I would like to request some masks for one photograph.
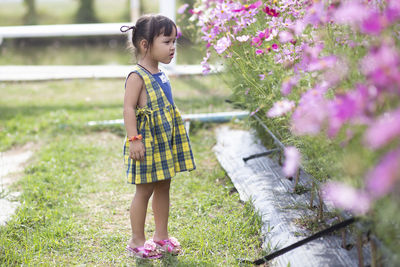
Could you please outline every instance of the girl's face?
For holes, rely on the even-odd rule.
[[[155,38],[149,52],[153,60],[166,64],[170,63],[174,56],[175,50],[176,34],[177,34],[175,29],[173,29],[173,31],[170,36],[166,36],[163,34],[161,34]]]

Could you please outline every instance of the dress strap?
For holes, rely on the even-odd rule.
[[[142,78],[145,84],[145,85],[149,99],[148,100],[148,105],[151,109],[156,110],[162,109],[167,106],[171,105],[160,85],[153,76],[152,74],[147,71],[147,70],[140,66],[136,65],[134,69],[134,71],[138,73]]]
[[[148,74],[141,68],[137,65],[134,65],[132,70],[127,76],[125,83],[125,89],[126,87],[126,83],[129,77],[132,73],[135,73],[139,75],[143,81],[145,85],[145,87],[147,98],[147,102],[146,104],[147,108],[153,109],[157,109],[158,108],[157,104],[154,100],[155,96],[155,93],[151,85],[152,83],[150,78]]]

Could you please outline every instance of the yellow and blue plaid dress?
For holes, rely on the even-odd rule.
[[[175,105],[171,105],[159,84],[151,74],[141,67],[136,65],[131,73],[137,73],[144,81],[147,94],[147,106],[136,110],[137,125],[138,133],[142,135],[145,149],[144,161],[135,161],[129,157],[129,147],[130,143],[127,137],[124,143],[124,160],[126,168],[126,175],[129,183],[136,184],[150,183],[160,181],[174,177],[176,173],[183,171],[190,171],[196,168],[189,140],[179,110]]]

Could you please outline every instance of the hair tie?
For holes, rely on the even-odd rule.
[[[133,32],[137,29],[136,28],[135,26],[127,26],[123,25],[125,26],[121,26],[120,31],[122,32],[126,32],[130,30],[134,31]]]

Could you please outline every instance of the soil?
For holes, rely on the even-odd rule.
[[[20,193],[21,192],[9,191],[10,186],[17,181],[23,175],[23,171],[29,160],[37,149],[39,145],[32,143],[28,143],[22,146],[16,147],[4,152],[0,152],[0,225],[5,225],[6,223],[11,217],[20,204],[16,200]]]

